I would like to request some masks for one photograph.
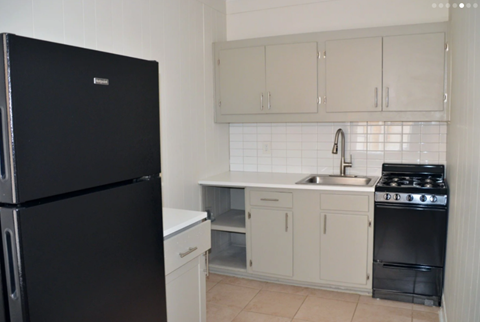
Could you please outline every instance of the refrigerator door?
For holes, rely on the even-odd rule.
[[[2,233],[5,261],[7,268],[6,280],[11,322],[103,322],[107,321],[124,322],[140,321],[145,322],[166,322],[166,308],[162,216],[160,189],[160,179],[156,178],[69,198],[18,209],[1,208]]]
[[[0,76],[0,101],[2,141],[0,169],[0,203],[20,203],[41,198],[160,173],[159,100],[158,63],[12,35],[3,34],[2,54],[3,58],[1,64],[5,74]]]
[[[8,313],[7,309],[8,303],[7,305],[6,300],[5,296],[6,292],[4,277],[6,275],[3,273],[4,269],[3,267],[3,263],[0,259],[0,321],[6,321],[4,322],[10,321],[6,318]],[[2,243],[0,243],[1,247]]]

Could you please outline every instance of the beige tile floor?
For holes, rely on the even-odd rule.
[[[429,307],[399,302],[373,299],[369,296],[279,284],[258,281],[215,274],[211,274],[207,279],[207,322],[439,322],[439,308]]]

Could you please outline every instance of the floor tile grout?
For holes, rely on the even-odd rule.
[[[353,322],[357,308],[358,308],[360,297],[359,298],[356,304],[355,309],[354,311],[350,322]]]
[[[305,297],[300,305],[293,316],[291,320],[292,322],[294,318],[295,319],[296,316],[303,305],[308,297],[308,295],[306,296]]]
[[[438,311],[430,310],[424,310],[419,307],[414,308],[413,304],[408,307],[402,306],[375,304],[368,298],[359,294],[355,302],[341,298],[337,298],[333,293],[331,298],[329,293],[321,293],[307,294],[298,294],[311,288],[306,287],[277,283],[272,284],[298,287],[298,289],[292,288],[269,289],[269,285],[268,282],[253,280],[254,281],[263,283],[254,287],[250,285],[244,285],[236,284],[234,280],[228,280],[224,277],[215,282],[210,282],[213,284],[207,293],[213,290],[220,284],[229,285],[233,287],[246,288],[256,291],[255,292],[254,296],[241,308],[237,306],[238,311],[229,322],[235,321],[242,313],[250,313],[268,316],[269,318],[277,317],[281,317],[293,322],[309,297],[318,299],[342,302],[347,303],[355,303],[355,306],[350,322],[354,321],[359,308],[359,304],[364,304],[373,312],[377,309],[380,311],[385,308],[405,310],[409,310],[409,314],[406,312],[402,313],[404,319],[410,316],[410,322],[414,322],[414,311],[423,312],[428,314],[433,313],[438,315]],[[280,294],[289,294],[303,297],[303,299],[298,307],[292,317],[280,316],[273,314],[245,310],[259,295],[262,291]],[[211,303],[219,306],[228,308],[230,306],[218,303],[210,302]],[[339,292],[332,290],[320,289],[328,292],[339,293],[349,293],[347,292]],[[247,278],[243,278],[241,279],[250,280]],[[354,298],[346,297],[350,299]]]

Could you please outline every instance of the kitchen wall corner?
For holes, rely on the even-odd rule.
[[[469,322],[480,321],[480,214],[479,194],[480,190],[480,146],[479,142],[480,134],[480,28],[480,2],[475,0],[474,6],[470,3],[464,7],[455,6],[450,8],[449,38],[452,57],[451,116],[447,146],[449,151],[447,159],[449,167],[447,174],[450,188],[449,203],[449,219],[446,262],[444,296],[446,305],[444,309],[449,322]]]

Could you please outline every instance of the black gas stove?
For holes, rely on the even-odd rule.
[[[448,186],[444,176],[445,169],[443,165],[421,165],[399,164],[383,164],[382,169],[382,176],[376,186],[375,201],[381,202],[414,204],[424,206],[447,205]]]
[[[382,176],[375,188],[373,290],[373,297],[429,305],[440,306],[443,289],[443,271],[445,260],[446,239],[448,215],[448,186],[444,176],[445,167],[440,165],[382,164]]]

